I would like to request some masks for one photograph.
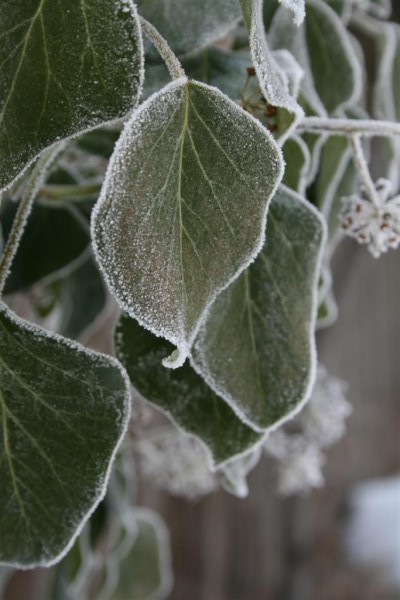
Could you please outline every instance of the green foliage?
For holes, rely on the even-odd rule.
[[[247,494],[246,474],[258,462],[264,437],[303,408],[311,394],[316,372],[315,329],[331,324],[336,316],[330,261],[337,244],[365,207],[352,236],[383,251],[400,243],[398,204],[399,169],[400,97],[400,28],[389,21],[389,0],[364,0],[356,9],[350,0],[138,0],[97,0],[54,2],[47,0],[0,0],[0,253],[0,287],[4,287],[0,311],[0,557],[4,583],[12,566],[29,567],[61,561],[50,590],[57,600],[167,597],[171,584],[169,548],[164,524],[149,511],[135,508],[132,454],[147,434],[136,403],[133,435],[113,461],[129,416],[127,373],[136,391],[188,435],[175,445],[194,460],[206,454],[207,490],[218,484],[239,496]],[[86,349],[69,339],[88,339],[108,305],[109,291],[124,311],[115,328],[115,359]],[[391,180],[376,185],[368,169],[369,146],[360,137],[382,136],[379,175]],[[59,334],[53,334],[14,315],[13,306]],[[141,38],[144,31],[163,59]],[[343,216],[343,197],[354,211]],[[108,495],[88,521],[108,487]]]
[[[16,0],[10,3],[3,0],[0,4],[0,34],[2,41],[0,52],[1,77],[0,98],[0,189],[6,187],[38,154],[52,143],[108,121],[123,117],[134,105],[139,92],[142,78],[141,68],[142,54],[137,17],[132,3],[121,0],[101,0],[54,4],[46,0]]]

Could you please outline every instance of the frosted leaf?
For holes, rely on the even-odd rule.
[[[129,386],[125,373],[116,360],[87,350],[75,343],[47,332],[16,317],[5,305],[0,304],[0,412],[1,424],[0,445],[0,477],[2,484],[0,499],[0,562],[25,567],[54,564],[66,553],[86,521],[104,495],[111,463],[126,428],[129,415]]]
[[[311,398],[302,412],[300,413],[298,421],[301,426],[305,436],[310,440],[322,448],[335,444],[338,440],[342,438],[345,432],[345,421],[352,412],[352,407],[346,399],[344,395],[348,387],[346,383],[339,379],[328,374],[326,369],[319,364],[316,383]]]
[[[137,4],[139,13],[153,24],[156,28],[167,40],[172,49],[179,54],[185,54],[204,47],[216,40],[225,36],[228,31],[232,29],[241,17],[239,2],[235,0],[204,0],[200,2],[196,0],[138,0]]]
[[[229,406],[210,389],[199,375],[187,364],[176,370],[167,369],[161,365],[161,359],[171,351],[171,345],[161,338],[157,338],[141,327],[135,320],[123,314],[117,324],[115,332],[115,346],[117,355],[127,370],[132,383],[141,395],[167,414],[178,427],[195,436],[206,446],[211,467],[222,464],[236,455],[242,454],[254,445],[261,436],[242,423]]]
[[[305,0],[279,0],[279,2],[293,13],[293,18],[294,22],[298,27],[302,23],[304,19],[306,14],[305,7]]]
[[[248,495],[248,486],[246,478],[248,474],[258,463],[261,456],[261,445],[257,445],[251,452],[243,456],[237,458],[231,461],[221,469],[221,477],[220,481],[223,488],[230,493],[238,497],[243,498]]]
[[[378,61],[377,74],[373,89],[372,106],[373,116],[376,118],[395,122],[400,120],[400,86],[398,73],[400,72],[400,28],[398,24],[375,21],[373,30],[368,29],[367,33],[371,36],[378,55]],[[400,171],[399,167],[400,157],[400,141],[397,136],[380,141],[379,153],[382,158],[382,164],[387,166],[386,177],[393,182],[394,189],[398,189],[400,182]]]
[[[276,129],[276,135],[283,142],[303,116],[303,111],[294,98],[290,93],[287,77],[282,72],[268,46],[265,35],[261,0],[241,0],[244,16],[250,32],[250,47],[253,63],[263,96],[270,105],[277,108]]]
[[[300,196],[282,185],[272,203],[269,213],[266,234],[266,242],[260,254],[252,265],[215,300],[196,339],[191,363],[216,393],[223,397],[250,426],[258,430],[275,427],[298,411],[308,397],[314,380],[315,357],[314,342],[318,282],[325,236],[325,227],[318,212]]]
[[[182,434],[177,429],[170,427],[163,427],[151,432],[151,436],[139,440],[136,447],[140,458],[140,466],[144,474],[151,478],[157,486],[175,495],[195,499],[208,494],[216,488],[216,479],[209,469],[207,453],[201,444],[193,437]]]
[[[400,194],[392,196],[392,183],[385,179],[380,179],[375,184],[379,205],[376,206],[362,195],[354,195],[342,198],[342,209],[339,215],[340,224],[343,231],[349,236],[355,239],[361,244],[366,244],[372,255],[377,258],[391,248],[396,249],[400,244]]]
[[[0,189],[7,187],[38,154],[57,140],[69,137],[107,122],[125,116],[134,106],[140,90],[142,78],[142,43],[135,6],[131,0],[96,0],[76,2],[54,2],[15,0],[0,3],[0,36],[2,40],[0,48]]]
[[[253,259],[262,246],[267,206],[282,176],[283,165],[280,150],[266,129],[215,88],[182,78],[172,83],[146,101],[126,125],[109,165],[106,180],[92,218],[92,238],[99,263],[111,290],[127,313],[155,334],[164,337],[178,348],[165,364],[171,367],[181,366],[188,354],[203,315],[218,293],[230,283]]]
[[[284,184],[301,195],[305,194],[307,183],[307,181],[311,166],[311,155],[307,145],[301,137],[293,134],[285,143],[283,147],[283,154],[286,165],[283,181]]]
[[[307,5],[307,15],[303,24],[299,28],[294,25],[286,10],[282,7],[275,13],[272,23],[269,40],[273,49],[285,48],[291,52],[304,70],[304,76],[301,87],[301,93],[309,107],[317,114],[325,116],[345,107],[353,104],[359,99],[361,92],[362,72],[348,33],[340,18],[326,3],[320,0],[308,0]]]

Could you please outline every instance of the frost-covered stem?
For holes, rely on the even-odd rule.
[[[16,214],[2,255],[0,259],[0,296],[2,295],[9,272],[27,222],[29,216],[32,209],[34,200],[44,180],[47,173],[47,168],[53,161],[55,157],[60,151],[60,144],[55,147],[53,147],[47,151],[37,160],[23,194],[20,200]]]
[[[367,164],[363,149],[360,135],[357,134],[350,137],[354,161],[363,183],[369,199],[376,207],[380,206],[379,198]]]
[[[152,24],[142,17],[140,17],[140,21],[142,29],[146,35],[156,48],[162,58],[165,62],[172,79],[178,79],[182,77],[186,77],[186,75],[179,60],[173,52],[166,41]]]
[[[374,120],[338,119],[332,118],[306,117],[297,125],[297,130],[305,132],[320,134],[326,134],[336,136],[351,136],[355,134],[370,137],[374,136],[381,137],[385,137],[400,136],[400,123],[388,121]]]
[[[97,194],[101,191],[102,183],[100,182],[92,182],[94,183],[83,185],[45,185],[40,188],[40,195],[52,200],[56,200],[71,197],[79,197]]]

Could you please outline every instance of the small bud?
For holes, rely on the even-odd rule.
[[[254,67],[252,66],[250,66],[246,68],[248,76],[251,77],[256,75],[256,72]]]

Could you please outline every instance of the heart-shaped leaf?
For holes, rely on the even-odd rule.
[[[0,189],[7,187],[18,174],[43,150],[59,139],[68,137],[108,121],[123,117],[135,105],[142,79],[142,44],[135,7],[130,0],[88,0],[61,2],[51,2],[47,0],[0,0],[0,79]]]
[[[214,390],[251,426],[259,430],[276,426],[298,411],[310,393],[313,382],[315,363],[314,334],[317,305],[317,292],[325,229],[324,224],[318,212],[297,194],[282,185],[272,203],[269,212],[264,249],[251,266],[216,299],[199,334],[193,349],[192,364]]]
[[[115,345],[117,355],[126,368],[132,383],[142,396],[161,409],[183,430],[198,437],[206,446],[211,454],[212,466],[220,464],[248,450],[259,440],[260,435],[242,423],[229,406],[209,388],[202,378],[187,364],[176,370],[167,369],[160,364],[162,359],[171,349],[171,345],[161,338],[156,337],[138,325],[135,320],[123,315],[118,322],[115,333]]]
[[[283,165],[280,151],[268,131],[215,88],[182,78],[172,83],[142,105],[125,127],[110,163],[106,180],[92,219],[92,237],[99,262],[109,286],[126,312],[155,334],[163,336],[179,348],[167,362],[170,367],[180,366],[187,356],[203,315],[218,293],[251,262],[262,246],[266,213],[269,202],[282,176]]]
[[[103,497],[111,463],[126,427],[129,414],[129,385],[122,369],[116,360],[87,350],[77,344],[51,334],[17,317],[2,303],[0,309],[0,474],[1,485],[0,506],[0,562],[25,567],[54,564],[66,553],[88,517]]]

